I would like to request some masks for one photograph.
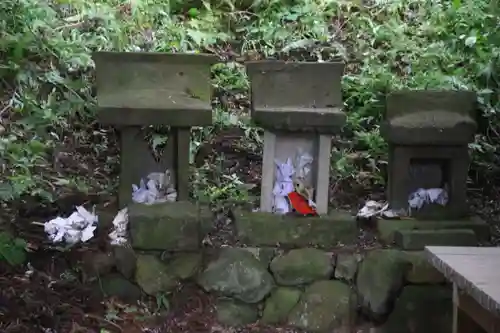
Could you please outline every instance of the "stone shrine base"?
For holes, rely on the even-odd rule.
[[[355,219],[344,213],[335,213],[319,218],[300,218],[259,213],[241,212],[236,214],[234,224],[234,243],[224,248],[203,246],[202,241],[210,230],[213,218],[208,211],[189,203],[180,202],[150,206],[134,205],[129,208],[129,214],[132,248],[114,248],[111,254],[99,254],[108,258],[107,270],[99,272],[103,293],[129,299],[138,299],[142,293],[153,295],[172,292],[179,284],[194,282],[216,298],[216,315],[221,324],[236,326],[249,324],[259,321],[265,324],[286,324],[312,332],[347,332],[358,325],[367,324],[379,333],[438,333],[451,331],[451,288],[446,283],[444,277],[427,262],[422,250],[424,245],[443,245],[474,246],[488,238],[489,227],[481,220],[440,221],[385,220],[378,223],[375,234],[381,241],[364,247],[359,241],[361,234]]]

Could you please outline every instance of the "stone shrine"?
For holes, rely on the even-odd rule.
[[[267,61],[246,62],[247,70],[251,84],[251,116],[256,124],[265,129],[260,208],[262,212],[276,212],[276,183],[279,170],[279,163],[293,162],[300,153],[299,159],[307,155],[309,159],[308,173],[303,175],[305,182],[314,192],[314,200],[318,214],[327,214],[328,210],[330,158],[331,148],[331,136],[339,131],[345,123],[346,118],[342,111],[341,82],[344,67],[343,63],[327,63]],[[288,180],[298,176],[298,166],[294,165],[295,171]]]
[[[389,166],[387,192],[391,209],[399,210],[408,208],[410,195],[421,188],[419,193],[431,200],[419,209],[412,209],[410,215],[424,219],[454,219],[467,216],[466,189],[469,161],[468,143],[473,142],[477,125],[473,115],[476,109],[476,94],[468,91],[398,91],[387,96],[386,113],[386,120],[381,127],[382,134],[389,144]],[[441,198],[446,204],[436,204]],[[437,189],[433,192],[426,190]]]
[[[132,201],[132,184],[136,184],[150,173],[170,170],[177,193],[177,200],[187,200],[189,196],[189,175],[190,127],[208,125],[212,123],[210,67],[216,60],[214,56],[197,54],[177,54],[130,52],[98,52],[93,55],[96,67],[97,101],[99,111],[98,116],[101,123],[116,126],[120,134],[121,150],[121,164],[119,191],[119,206],[124,207]],[[151,126],[170,126],[170,136],[166,147],[159,161],[155,159],[140,127]]]

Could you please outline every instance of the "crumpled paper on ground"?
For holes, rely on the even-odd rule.
[[[44,223],[44,230],[53,243],[58,243],[64,241],[68,244],[72,245],[81,242],[85,242],[92,238],[97,227],[98,218],[94,212],[89,212],[83,206],[78,206],[75,211],[68,218],[58,217]]]
[[[389,208],[389,204],[385,202],[380,202],[369,200],[365,204],[358,212],[356,216],[357,218],[368,219],[375,217],[381,217],[387,219],[392,219],[397,218],[401,215]]]
[[[310,166],[313,161],[313,157],[308,153],[299,148],[295,160],[295,164],[290,157],[284,163],[276,159],[275,160],[276,169],[275,176],[275,181],[273,189],[273,211],[278,214],[285,214],[290,212],[291,208],[287,199],[288,194],[295,190],[292,178],[303,179],[310,173]],[[316,206],[312,199],[308,198],[310,206],[314,207]]]
[[[127,242],[128,215],[128,208],[126,207],[119,211],[113,220],[112,224],[113,228],[109,235],[110,240],[110,244],[120,246],[125,245]]]
[[[415,209],[420,210],[425,204],[434,203],[444,206],[448,203],[448,194],[446,190],[441,188],[434,188],[426,189],[420,188],[413,193],[408,197],[408,202],[410,209]]]
[[[374,217],[379,217],[387,219],[396,218],[410,215],[411,209],[421,209],[425,204],[436,203],[445,206],[448,202],[448,195],[446,190],[441,188],[437,188],[425,189],[421,188],[409,195],[408,203],[409,207],[408,212],[404,209],[401,211],[396,211],[389,209],[389,204],[385,202],[379,202],[371,200],[367,201],[363,207],[358,211],[357,216],[359,218],[363,218],[368,219]]]
[[[54,243],[65,241],[67,243],[72,245],[81,242],[85,242],[92,238],[97,227],[98,217],[93,213],[88,212],[84,207],[78,206],[73,214],[66,218],[60,217],[55,218],[47,222],[43,223],[44,229],[50,240]],[[139,186],[133,184],[132,200],[136,203],[141,203],[149,205],[164,202],[176,202],[177,194],[171,183],[170,173],[168,170],[164,173],[150,173],[147,177],[147,184],[142,178]],[[111,245],[123,245],[127,243],[128,209],[124,208],[118,212],[113,221],[113,228],[109,235]]]
[[[164,173],[157,172],[155,173],[150,173],[147,177],[147,182],[143,179],[140,180],[139,186],[132,184],[132,200],[136,203],[141,203],[149,205],[157,203],[168,202],[175,202],[177,198],[177,193],[171,181],[170,171],[168,170]]]

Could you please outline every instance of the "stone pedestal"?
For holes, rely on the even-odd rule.
[[[449,196],[448,203],[445,207],[435,204],[425,206],[417,212],[413,212],[413,216],[425,219],[454,219],[463,217],[467,215],[466,197],[466,186],[469,163],[468,144],[474,140],[474,136],[477,126],[473,115],[475,111],[476,96],[474,92],[460,91],[401,91],[390,94],[387,98],[386,120],[381,128],[382,134],[389,144],[388,198],[392,209],[407,209],[409,195],[420,188],[446,188]]]
[[[167,169],[171,170],[176,186],[178,200],[186,200],[189,196],[188,192],[190,139],[190,127],[208,125],[212,123],[211,103],[210,66],[215,62],[215,58],[209,55],[149,53],[99,52],[93,55],[96,67],[97,99],[99,111],[98,118],[101,123],[116,126],[120,132],[121,148],[121,166],[119,190],[119,204],[122,208],[131,202],[132,184],[137,184],[151,172],[163,172]],[[168,125],[171,129],[171,136],[159,161],[154,158],[141,131],[141,127],[150,125]]]
[[[275,159],[284,162],[289,158],[293,159],[299,150],[306,152],[313,157],[311,171],[306,178],[306,183],[314,189],[316,206],[318,214],[326,214],[328,209],[329,172],[330,166],[331,138],[332,134],[338,133],[345,122],[345,116],[342,112],[341,81],[344,65],[340,63],[315,63],[299,62],[289,63],[282,61],[259,61],[247,63],[247,70],[251,83],[251,100],[252,106],[251,115],[254,122],[265,129],[261,197],[261,212],[273,212],[273,189],[276,176],[276,168]]]

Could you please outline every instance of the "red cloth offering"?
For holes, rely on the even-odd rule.
[[[292,209],[297,213],[303,215],[311,215],[316,216],[318,215],[315,209],[309,205],[308,200],[301,195],[295,191],[288,193],[288,198]]]

